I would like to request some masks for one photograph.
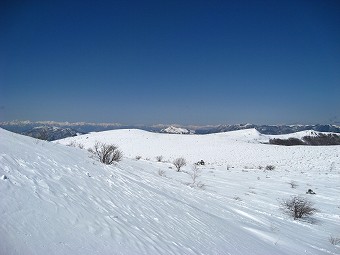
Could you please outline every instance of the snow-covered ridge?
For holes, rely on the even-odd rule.
[[[285,137],[281,135],[275,136],[270,136],[261,134],[255,129],[250,129],[203,135],[159,134],[136,129],[123,129],[119,130],[115,130],[99,132],[95,132],[71,138],[56,141],[62,144],[69,144],[73,142],[84,145],[87,148],[92,148],[97,141],[104,143],[112,143],[118,145],[127,157],[133,158],[139,155],[146,158],[154,158],[160,154],[170,161],[178,157],[184,157],[191,162],[196,162],[202,159],[210,162],[223,163],[244,164],[253,162],[255,156],[263,160],[263,154],[267,154],[274,162],[277,157],[276,150],[286,151],[288,148],[282,148],[276,149],[264,144],[269,142],[269,139]],[[289,137],[301,137],[307,134],[312,134],[314,131],[289,134]],[[297,150],[305,150],[302,148],[294,148]],[[289,157],[284,160],[290,160]]]
[[[324,135],[332,134],[336,134],[338,133],[324,132],[320,132],[312,130],[304,130],[306,131],[302,131],[288,134],[276,135],[267,135],[265,136],[271,139],[285,139],[294,138],[301,139],[306,136],[316,137],[317,136],[320,134],[326,134]]]

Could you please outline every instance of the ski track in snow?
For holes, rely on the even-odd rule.
[[[63,144],[45,142],[22,136],[0,129],[0,176],[5,175],[8,179],[0,179],[0,195],[2,223],[0,227],[0,254],[177,254],[339,254],[339,247],[328,243],[329,235],[339,236],[340,222],[340,178],[340,146],[315,147],[305,146],[285,147],[259,144],[267,139],[253,130],[248,130],[208,135],[178,135],[156,134],[138,130],[117,130],[90,134],[58,141]],[[320,211],[310,219],[295,221],[279,209],[280,200],[293,195],[305,195],[307,188],[312,188],[317,194],[308,196]],[[96,141],[115,143],[121,148],[125,156],[122,162],[111,166],[106,166],[93,159],[87,151],[62,145],[71,141],[84,144],[86,148],[92,147]],[[155,157],[162,154],[169,161],[182,155],[191,163],[204,159],[208,164],[198,167],[203,171],[198,179],[206,185],[206,189],[192,188],[185,184],[190,182],[190,164],[184,167],[182,172],[176,172],[170,162],[156,162]],[[257,166],[265,166],[269,164],[276,166],[274,171],[259,170]],[[298,185],[294,190],[289,183],[292,179]],[[133,158],[140,154],[144,159],[138,161]],[[158,176],[158,170],[164,170],[165,176]]]

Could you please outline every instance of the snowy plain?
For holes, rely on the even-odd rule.
[[[340,237],[340,146],[296,146],[288,147],[264,144],[271,136],[262,135],[253,129],[206,135],[188,135],[160,134],[137,130],[118,130],[93,133],[61,140],[51,143],[19,135],[0,129],[0,212],[2,223],[0,227],[0,254],[152,254],[340,254],[340,247],[329,243],[329,236]],[[293,195],[302,195],[311,200],[319,211],[311,217],[303,220],[294,220],[280,209],[280,201]],[[115,165],[107,166],[97,161],[86,149],[93,147],[96,141],[117,144],[124,154],[123,160]],[[201,173],[197,180],[205,184],[204,188],[192,187],[190,175],[193,163],[202,159],[206,162],[206,166],[199,166]],[[188,163],[180,172],[176,172],[171,162],[178,157],[184,157]],[[264,171],[266,164],[275,166],[274,171]],[[306,195],[307,189],[314,189],[316,195]],[[156,156],[163,155],[163,162],[157,162]],[[66,145],[82,145],[83,149]],[[290,187],[292,181],[296,184],[295,188]],[[135,156],[142,156],[139,161]]]

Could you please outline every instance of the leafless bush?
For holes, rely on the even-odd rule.
[[[201,169],[198,168],[196,164],[194,164],[192,168],[192,171],[188,173],[192,180],[192,184],[195,184],[197,179],[201,174]]]
[[[160,156],[156,156],[157,163],[158,162],[162,162],[163,161],[163,157],[161,154]]]
[[[294,188],[298,187],[298,183],[297,185],[294,181],[291,181],[287,183],[291,185],[291,188],[296,189]]]
[[[340,238],[331,236],[329,238],[329,242],[334,245],[336,245],[340,244]]]
[[[173,161],[173,164],[176,168],[178,173],[180,171],[181,167],[185,166],[186,164],[186,160],[183,158],[178,158]]]
[[[93,154],[95,154],[94,150],[92,148],[88,148],[87,151]]]
[[[83,149],[84,149],[84,145],[80,143],[78,144],[78,148]]]
[[[307,199],[303,197],[298,196],[294,196],[290,198],[282,201],[281,203],[281,207],[283,210],[294,218],[294,220],[297,219],[302,218],[306,216],[312,215],[319,210],[313,207],[313,203]]]
[[[95,154],[101,162],[105,164],[110,165],[121,160],[123,155],[121,151],[120,150],[119,151],[117,146],[111,144],[111,145],[106,144],[98,142],[96,142],[94,148]]]
[[[161,176],[165,177],[165,170],[159,169],[158,171],[158,175]]]
[[[196,187],[200,189],[205,189],[206,185],[200,181],[197,181],[198,177],[202,176],[201,175],[201,171],[195,163],[192,168],[191,172],[185,172],[191,177],[192,181],[192,182],[187,184],[191,187]]]
[[[265,170],[271,171],[275,169],[275,166],[271,165],[267,165],[265,168]]]
[[[137,155],[135,158],[136,160],[140,160],[142,157],[143,156]]]

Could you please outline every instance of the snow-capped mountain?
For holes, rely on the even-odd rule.
[[[162,133],[175,134],[193,134],[194,132],[194,131],[183,128],[176,127],[174,126],[170,126],[166,128],[161,130],[160,132]]]

